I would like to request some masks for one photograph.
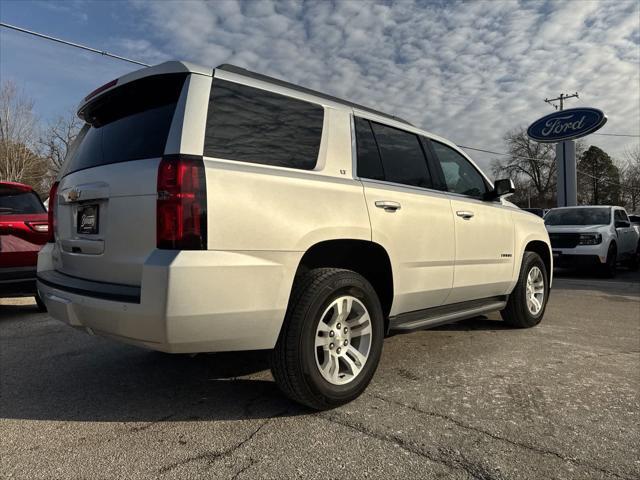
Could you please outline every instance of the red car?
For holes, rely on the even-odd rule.
[[[48,217],[47,212],[41,200],[31,187],[23,184],[11,182],[0,182],[0,297],[35,296],[39,309],[44,310],[44,306],[37,294],[36,285],[36,275],[37,255],[40,249],[48,240]]]

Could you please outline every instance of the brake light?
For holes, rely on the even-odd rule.
[[[162,159],[159,166],[157,184],[157,247],[161,249],[202,250],[207,248],[206,188],[204,164],[201,157],[170,156]]]
[[[87,101],[93,97],[106,90],[116,85],[118,80],[119,79],[115,79],[97,88],[87,95],[84,99],[84,101]]]
[[[49,196],[48,215],[48,235],[47,242],[55,242],[55,216],[54,212],[56,208],[57,204],[57,194],[59,182],[55,182],[52,186],[50,190]]]

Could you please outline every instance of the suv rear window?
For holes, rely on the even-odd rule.
[[[67,160],[66,174],[93,167],[132,160],[158,157],[163,155],[169,131],[179,96],[187,74],[182,73],[152,76],[128,83],[109,92],[98,98],[82,112],[86,122],[69,152]]]
[[[37,214],[46,212],[43,205],[37,195],[33,192],[29,192],[4,189],[0,187],[0,215]]]
[[[275,93],[219,79],[214,79],[209,102],[204,149],[205,156],[254,163],[310,170],[316,167],[322,132],[324,110],[321,106]]]

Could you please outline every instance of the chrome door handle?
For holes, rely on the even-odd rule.
[[[401,207],[400,203],[392,201],[376,201],[375,204],[376,207],[384,209],[387,212],[394,212],[397,210],[401,209]]]
[[[474,217],[474,213],[470,211],[457,211],[456,214],[460,217],[467,220],[470,219]]]

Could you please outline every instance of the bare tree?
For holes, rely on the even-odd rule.
[[[48,164],[50,179],[55,179],[63,164],[68,151],[76,137],[82,125],[82,121],[76,116],[74,112],[70,111],[63,115],[59,116],[53,121],[49,125],[40,141],[42,149],[42,153]]]
[[[20,92],[13,82],[4,82],[0,87],[0,180],[21,182],[32,184],[37,183],[46,173],[43,162],[37,151],[37,123],[33,110],[33,101]]]
[[[621,198],[627,208],[632,212],[637,212],[640,208],[640,145],[636,145],[635,148],[625,151],[625,160],[621,162],[620,171],[620,177],[622,189]]]
[[[513,179],[516,183],[529,192],[528,199],[532,206],[539,207],[552,206],[556,181],[556,166],[554,145],[535,142],[528,137],[524,128],[518,128],[505,133],[504,140],[510,156],[503,159],[495,160],[492,166],[493,172],[497,176],[506,174]]]

